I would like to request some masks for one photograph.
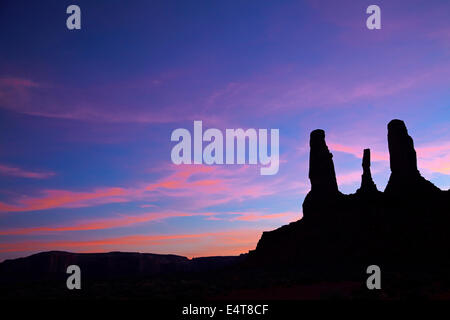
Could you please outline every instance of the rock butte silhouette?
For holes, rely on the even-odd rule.
[[[379,191],[372,179],[370,168],[370,149],[364,149],[362,163],[363,170],[360,188],[353,194],[346,195],[339,192],[332,156],[325,142],[325,131],[313,130],[310,136],[310,151],[309,174],[311,189],[303,202],[303,218],[272,231],[264,232],[255,249],[238,257],[213,257],[190,260],[181,256],[114,252],[110,253],[82,254],[51,251],[0,263],[0,292],[12,296],[32,296],[39,287],[39,294],[52,296],[67,295],[65,285],[66,269],[69,264],[79,264],[92,286],[88,294],[96,297],[105,293],[94,288],[106,286],[104,280],[121,279],[125,281],[111,289],[113,296],[127,296],[131,290],[141,290],[142,296],[171,297],[202,297],[213,289],[224,288],[232,292],[243,283],[250,288],[256,288],[247,298],[261,291],[261,283],[272,283],[281,276],[281,283],[285,283],[286,277],[292,284],[298,281],[300,273],[302,279],[311,282],[358,280],[358,284],[365,285],[366,269],[371,264],[380,265],[384,279],[390,275],[427,284],[441,283],[444,287],[443,292],[448,295],[450,286],[450,190],[442,191],[422,177],[417,167],[417,160],[413,142],[403,121],[393,119],[388,125],[388,140],[391,174],[384,192]],[[148,279],[142,287],[135,283],[135,279]],[[30,289],[23,289],[30,281],[39,281]],[[196,290],[191,288],[188,281],[194,281]],[[422,285],[413,286],[414,290],[421,291]],[[55,282],[61,291],[55,291]],[[388,283],[400,283],[391,279]]]
[[[399,270],[403,268],[426,270],[450,270],[450,231],[450,191],[442,191],[422,176],[417,168],[417,159],[413,142],[403,121],[395,119],[388,123],[388,139],[391,173],[385,192],[378,191],[370,173],[370,149],[364,149],[362,165],[363,169],[361,186],[354,194],[344,195],[338,189],[333,161],[325,141],[325,132],[321,130],[312,130],[310,138],[310,159],[309,176],[311,188],[303,203],[303,219],[269,232],[264,232],[255,250],[250,252],[248,259],[251,264],[273,266],[285,265],[300,266],[330,273],[332,268],[340,274],[344,273],[361,272],[366,265],[377,264],[388,270]]]

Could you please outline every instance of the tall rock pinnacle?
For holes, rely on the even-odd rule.
[[[417,168],[417,158],[413,140],[409,135],[404,122],[398,119],[394,119],[388,123],[388,143],[390,158],[391,176],[384,192],[388,193],[405,194],[425,192],[431,192],[440,190],[430,182],[423,178]]]
[[[391,172],[399,175],[400,176],[405,176],[418,175],[419,173],[417,169],[417,159],[412,138],[408,134],[408,132],[404,122],[400,120],[395,119],[388,123],[388,142],[390,157],[390,162]]]
[[[361,185],[360,189],[358,189],[357,193],[365,192],[363,193],[370,192],[376,192],[378,191],[376,186],[372,179],[370,167],[371,163],[370,156],[370,149],[364,149],[363,156],[362,164],[363,170]]]
[[[309,173],[309,178],[311,182],[311,191],[315,193],[317,192],[322,194],[337,193],[338,189],[332,155],[329,151],[325,141],[325,131],[318,129],[311,132],[310,139],[310,150]]]

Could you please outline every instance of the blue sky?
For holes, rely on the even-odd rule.
[[[450,26],[448,1],[376,1],[381,8],[382,30],[367,30],[365,10],[371,1],[134,1],[1,1],[0,13],[0,259],[22,256],[35,252],[52,249],[85,252],[121,250],[179,254],[188,256],[237,254],[254,248],[262,232],[301,218],[301,205],[308,190],[308,140],[310,131],[319,128],[325,129],[328,146],[333,153],[340,191],[353,193],[360,185],[362,150],[367,147],[372,149],[372,172],[379,189],[383,190],[390,173],[387,150],[386,125],[393,118],[404,119],[415,142],[421,173],[442,189],[450,189],[450,90]],[[275,176],[261,176],[257,165],[173,165],[169,156],[174,143],[170,141],[171,132],[177,128],[193,129],[193,120],[202,120],[204,128],[263,128],[280,130],[280,170]],[[66,27],[66,7],[74,2],[81,7],[82,29],[69,31]]]

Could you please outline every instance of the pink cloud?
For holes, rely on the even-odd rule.
[[[363,150],[368,147],[345,145],[331,142],[327,142],[328,147],[333,151],[341,152],[350,154],[358,158],[362,159],[363,151]],[[389,154],[386,152],[375,152],[371,150],[371,160],[374,161],[389,161]]]
[[[55,175],[55,173],[53,172],[36,172],[24,170],[20,168],[16,167],[7,166],[7,165],[0,164],[0,174],[5,175],[19,177],[25,178],[42,179],[48,178]]]
[[[445,141],[446,142],[436,142],[431,144],[420,146],[416,148],[418,159],[418,165],[432,172],[450,175],[450,143]]]
[[[336,178],[339,186],[343,185],[347,185],[355,183],[361,182],[362,169],[357,171],[355,171],[343,174],[337,174]]]
[[[192,209],[197,209],[225,203],[232,201],[242,201],[246,199],[262,197],[275,194],[282,190],[286,190],[290,188],[290,184],[283,184],[280,179],[271,180],[270,183],[261,184],[258,180],[259,174],[256,167],[248,166],[218,166],[196,165],[182,165],[178,166],[169,166],[168,170],[172,172],[167,176],[154,183],[147,186],[145,190],[156,192],[167,197],[173,197],[189,199],[189,207]],[[282,186],[282,189],[275,186]]]
[[[56,232],[77,231],[98,230],[122,227],[126,227],[135,224],[166,219],[176,217],[205,216],[211,216],[215,214],[210,212],[193,213],[173,212],[152,212],[138,215],[130,215],[100,219],[94,219],[87,221],[73,221],[66,225],[19,228],[0,230],[0,235],[16,235],[39,234]]]
[[[301,213],[292,211],[286,211],[288,212],[274,213],[253,212],[241,213],[234,213],[240,215],[230,220],[241,221],[249,221],[274,220],[280,220],[286,223],[292,222],[300,219],[302,215]]]
[[[422,168],[433,172],[445,174],[450,174],[450,143],[446,142],[435,142],[432,144],[415,146],[417,154],[419,171]],[[358,158],[362,158],[362,151],[365,147],[339,144],[331,142],[328,143],[330,150],[350,154]],[[385,152],[375,152],[371,151],[371,157],[373,161],[389,161],[389,153]],[[352,175],[356,180],[356,172],[345,177],[341,177],[342,181],[353,181]]]
[[[216,218],[217,212],[185,212],[177,211],[169,212],[152,212],[136,215],[123,215],[115,217],[78,221],[73,221],[65,225],[53,226],[28,227],[24,228],[13,228],[0,230],[0,235],[6,236],[11,235],[45,234],[58,232],[81,231],[98,230],[127,227],[131,225],[152,221],[158,221],[178,217],[187,217],[202,216],[209,220],[249,221],[274,220],[285,222],[289,222],[297,220],[302,217],[299,212],[290,211],[278,213],[254,212],[225,212],[220,214],[232,216],[229,218]]]
[[[125,187],[104,187],[82,192],[65,190],[43,190],[39,196],[22,196],[17,199],[12,199],[8,203],[0,201],[0,212],[16,212],[42,210],[60,208],[71,208],[93,206],[110,203],[137,201],[152,201],[174,199],[187,210],[197,211],[203,208],[233,202],[241,202],[249,199],[253,199],[280,194],[305,194],[308,190],[308,184],[295,182],[287,176],[280,176],[261,183],[258,167],[245,165],[241,166],[175,165],[171,164],[159,170],[167,174],[153,183],[140,182],[133,186]]]
[[[27,88],[40,87],[41,85],[29,79],[10,77],[8,78],[0,78],[0,87],[4,87],[23,88]]]
[[[127,201],[120,197],[127,195],[127,190],[120,188],[107,188],[105,189],[98,189],[91,192],[76,192],[61,190],[48,190],[44,191],[44,196],[40,197],[20,199],[17,205],[7,204],[0,201],[0,212],[16,212],[27,211],[42,210],[63,207],[79,207],[91,205],[93,203],[106,203]]]

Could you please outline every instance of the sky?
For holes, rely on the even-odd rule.
[[[0,261],[50,250],[81,252],[127,251],[177,254],[189,257],[241,254],[254,249],[262,233],[302,218],[302,203],[310,187],[308,177],[309,133],[316,128],[325,129],[327,143],[333,155],[340,190],[347,194],[355,192],[361,181],[361,159],[364,147],[372,150],[372,175],[379,190],[384,190],[390,173],[387,143],[387,122],[396,118],[404,120],[414,140],[421,174],[442,189],[450,189],[450,2],[445,0],[309,1],[131,1],[120,0],[98,1],[41,1],[3,0],[0,4]],[[276,175],[261,175],[259,165],[174,165],[171,160],[171,151],[175,144],[170,139],[173,129],[185,128],[192,132],[194,120],[201,120],[204,128],[279,129],[280,165]],[[66,7],[76,3],[81,9],[81,30],[67,30]],[[381,30],[368,30],[366,7],[376,3],[381,9]]]

